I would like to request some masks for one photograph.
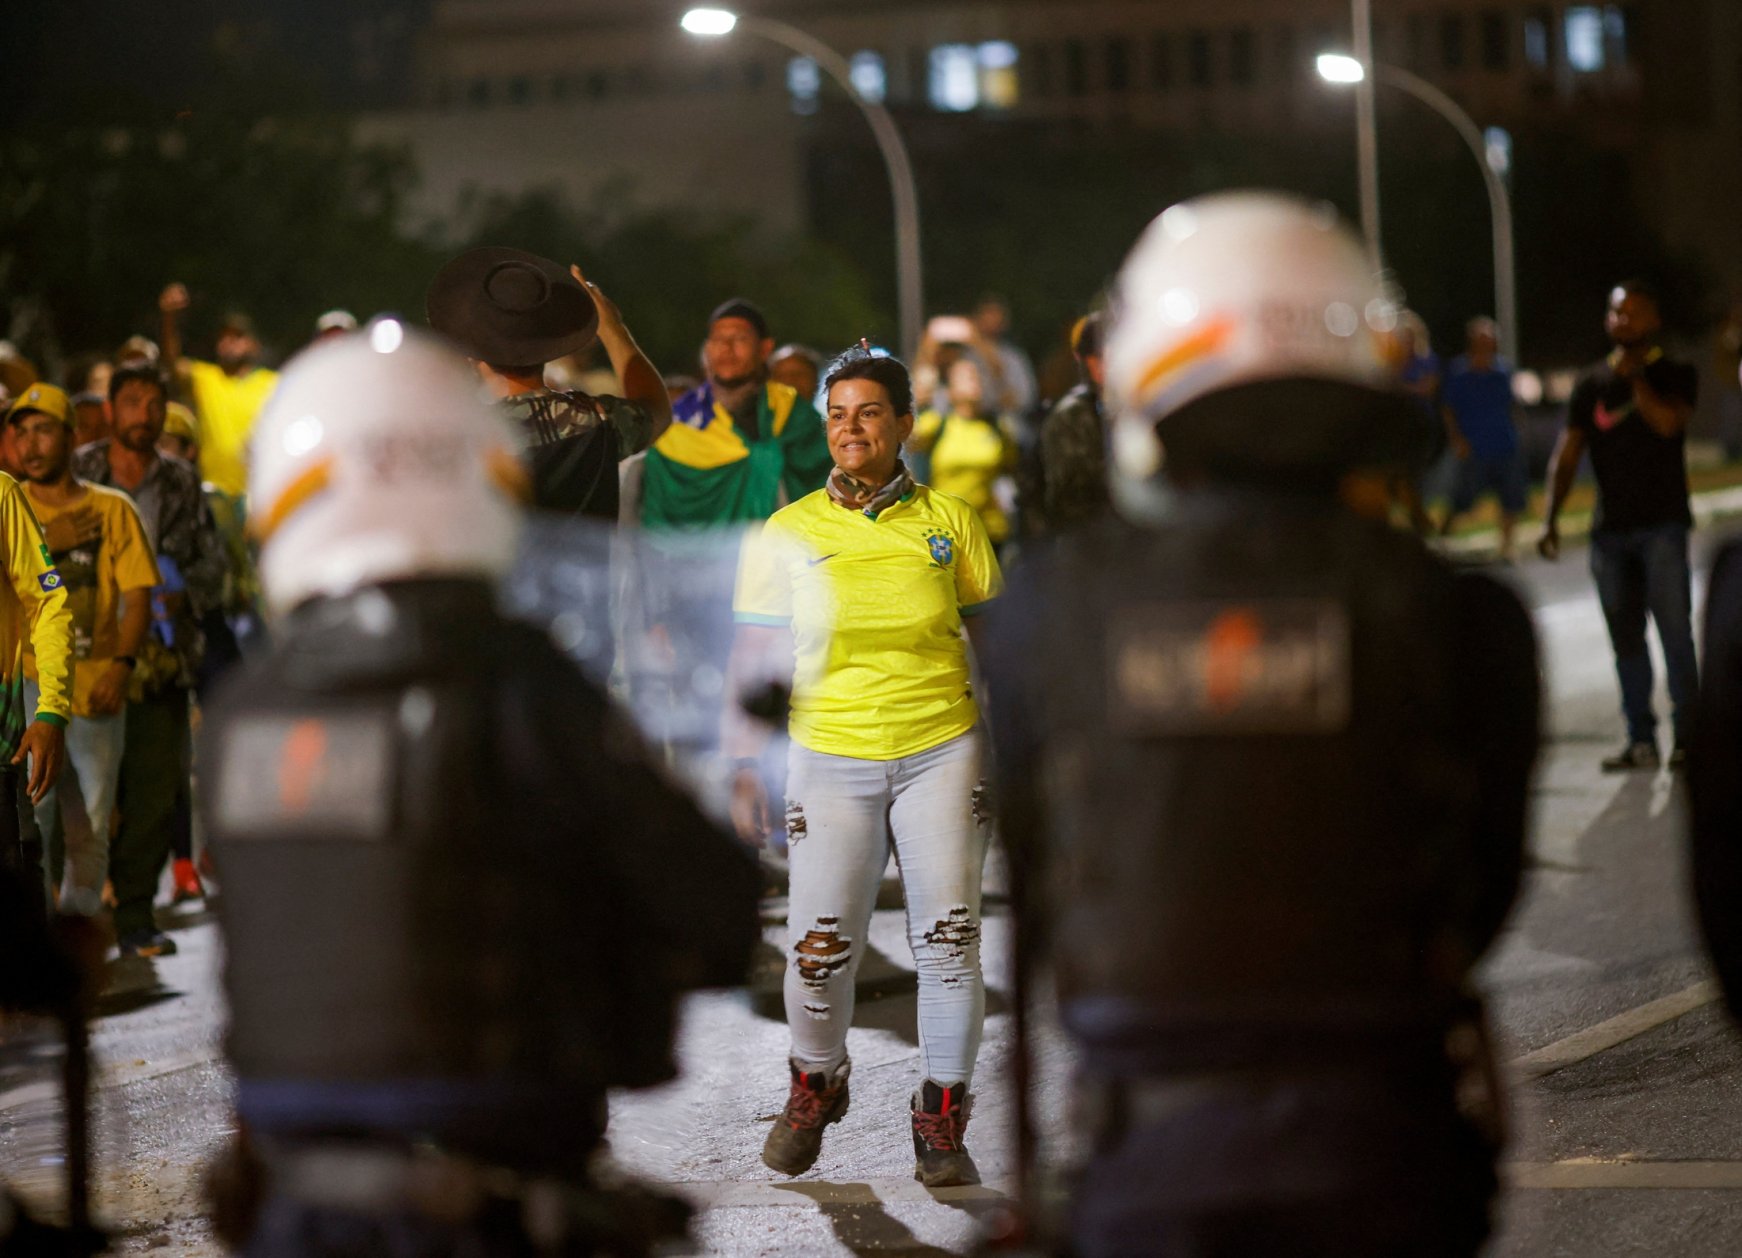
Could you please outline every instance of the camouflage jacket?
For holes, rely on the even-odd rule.
[[[1106,434],[1098,393],[1088,384],[1076,386],[1059,401],[1045,419],[1041,435],[1045,490],[1045,518],[1053,531],[1071,528],[1100,516],[1110,504],[1107,477]]]

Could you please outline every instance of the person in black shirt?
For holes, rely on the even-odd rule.
[[[1653,671],[1646,640],[1647,615],[1655,623],[1663,648],[1673,709],[1674,742],[1669,765],[1678,769],[1683,763],[1693,699],[1698,685],[1693,636],[1688,534],[1692,524],[1685,458],[1685,432],[1696,402],[1697,372],[1691,365],[1669,359],[1657,341],[1662,321],[1656,296],[1637,281],[1620,284],[1611,292],[1605,326],[1615,349],[1581,378],[1569,403],[1567,423],[1552,457],[1549,494],[1541,553],[1552,561],[1559,553],[1558,517],[1584,452],[1589,449],[1598,490],[1591,540],[1591,566],[1615,656],[1628,744],[1603,762],[1604,771],[1656,770],[1660,763],[1652,701]]]
[[[671,423],[671,405],[661,376],[636,343],[616,307],[581,271],[514,248],[488,247],[469,250],[442,267],[425,296],[429,323],[471,358],[480,377],[521,434],[533,505],[542,510],[615,521],[619,513],[619,462],[646,449]],[[545,388],[544,365],[582,351],[597,339],[604,347],[627,397],[595,396],[576,391],[557,392]]]

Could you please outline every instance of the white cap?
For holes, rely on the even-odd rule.
[[[511,427],[479,394],[478,382],[461,358],[428,336],[385,318],[372,323],[364,335],[321,341],[293,359],[281,377],[250,439],[250,525],[262,545],[260,571],[269,606],[281,613],[316,595],[340,595],[370,584],[429,576],[496,576],[506,571],[515,555],[526,483]]]
[[[336,308],[328,311],[319,316],[315,325],[317,333],[323,333],[335,331],[346,332],[355,331],[358,326],[358,319],[350,311]]]
[[[1215,195],[1171,206],[1146,229],[1121,270],[1106,348],[1106,387],[1114,418],[1112,441],[1116,475],[1137,481],[1153,477],[1162,460],[1156,425],[1209,393],[1264,380],[1317,379],[1385,390],[1390,385],[1382,345],[1399,317],[1355,236],[1338,222],[1333,210],[1280,194],[1244,192]]]

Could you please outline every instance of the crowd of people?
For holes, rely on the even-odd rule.
[[[153,911],[166,865],[178,898],[205,894],[194,838],[192,730],[202,695],[282,628],[300,647],[254,674],[250,703],[282,713],[264,725],[226,709],[226,764],[263,738],[278,784],[261,795],[228,770],[212,812],[231,834],[276,836],[318,812],[337,831],[378,838],[388,814],[360,792],[311,805],[325,757],[350,757],[338,787],[358,785],[384,756],[365,718],[290,720],[345,689],[387,700],[409,739],[448,728],[371,641],[390,638],[435,675],[472,649],[522,651],[556,694],[568,684],[457,575],[501,574],[514,538],[504,506],[659,534],[739,528],[747,535],[731,589],[701,589],[736,622],[725,693],[738,695],[746,660],[787,660],[789,754],[771,765],[767,727],[728,703],[721,716],[732,828],[752,848],[783,837],[790,883],[784,998],[790,1037],[786,1102],[763,1146],[769,1168],[803,1174],[848,1106],[854,985],[883,871],[896,858],[917,977],[921,1070],[909,1110],[917,1179],[930,1188],[978,1182],[966,1138],[986,997],[981,961],[982,880],[997,784],[1021,803],[1005,833],[1028,872],[1062,870],[1081,905],[1053,905],[1061,935],[1077,932],[1071,1029],[1102,1057],[1113,1141],[1145,1113],[1123,1053],[1183,1009],[1202,1022],[1264,1016],[1257,990],[1274,984],[1288,1018],[1434,988],[1375,1055],[1381,1066],[1429,1050],[1516,890],[1526,783],[1537,737],[1534,650],[1524,612],[1500,586],[1461,580],[1388,525],[1401,474],[1436,426],[1459,469],[1443,532],[1486,491],[1499,496],[1505,554],[1526,494],[1509,374],[1492,320],[1470,322],[1465,353],[1440,368],[1419,322],[1376,291],[1351,240],[1282,198],[1233,199],[1159,221],[1134,258],[1124,314],[1088,311],[1069,332],[1078,382],[1047,400],[997,298],[930,323],[909,364],[867,340],[835,356],[780,340],[762,308],[733,296],[698,323],[701,378],[662,376],[611,299],[579,269],[506,246],[464,252],[432,279],[426,317],[458,357],[402,326],[328,311],[282,386],[246,317],[224,316],[210,361],[188,357],[179,336],[187,289],[164,289],[158,341],[135,337],[67,388],[17,379],[0,444],[0,512],[16,658],[1,750],[28,771],[6,813],[61,914],[111,915],[122,955],[174,952]],[[1688,592],[1685,432],[1695,385],[1659,347],[1657,301],[1645,284],[1624,283],[1608,302],[1613,353],[1580,383],[1552,469],[1543,553],[1558,553],[1558,519],[1583,451],[1593,454],[1599,499],[1591,559],[1615,651],[1629,743],[1605,768],[1657,767],[1646,616],[1665,638],[1680,764],[1695,678]],[[1341,992],[1319,991],[1314,922],[1271,914],[1243,878],[1279,853],[1275,834],[1316,834],[1362,791],[1380,800],[1335,842],[1373,854],[1410,826],[1445,840],[1429,861],[1365,863],[1362,921],[1404,936],[1418,927],[1392,893],[1404,884],[1448,918],[1442,975],[1400,943],[1373,989],[1360,947],[1333,958]],[[1164,819],[1188,837],[1215,795],[1228,840],[1254,862],[1232,880],[1211,855],[1178,854],[1202,899],[1170,908],[1183,923],[1219,907],[1276,946],[1256,979],[1204,936],[1198,975],[1181,971],[1182,936],[1124,892],[1169,877],[1144,839]],[[236,947],[231,974],[250,1123],[290,1122],[246,1071],[302,1067],[249,1020],[280,1017],[236,988],[261,956]],[[681,826],[723,887],[745,884],[742,870],[707,850],[708,826],[598,727],[602,750],[641,791]],[[1476,752],[1457,742],[1448,695],[1464,664],[1509,679]],[[1404,725],[1441,741],[1446,772],[1380,788],[1349,765],[1390,754]],[[1299,788],[1225,797],[1241,736],[1279,735],[1272,775]],[[1242,1096],[1161,1091],[1154,1101],[1265,1141]],[[1161,1208],[1107,1197],[1086,1252],[1125,1252]],[[1046,845],[1122,799],[1104,834],[1130,882]],[[1110,515],[1115,489],[1143,494],[1172,494],[1170,531],[1129,532]],[[670,910],[673,956],[726,982],[748,943],[701,963],[701,926]],[[346,391],[390,358],[425,425]],[[1221,1063],[1268,1071],[1288,1054],[1230,1025]],[[1416,884],[1434,860],[1463,860],[1461,826],[1480,836],[1495,867]],[[1318,261],[1218,290],[1259,248]],[[1179,1150],[1098,1147],[1111,1173],[1170,1163]],[[571,362],[597,344],[610,362],[610,386],[574,388]],[[510,688],[525,720],[561,742],[550,696]],[[1414,600],[1366,600],[1352,574],[1389,573]],[[1408,1084],[1449,1105],[1453,1081],[1438,1062]],[[984,630],[1008,569],[1023,575],[1001,629]],[[1164,989],[1179,1001],[1146,1025],[1131,1010]],[[1338,1036],[1301,1022],[1298,1042],[1333,1051]],[[1408,667],[1370,652],[1380,638],[1408,645]],[[1102,391],[1113,373],[1125,408],[1110,426]],[[1379,700],[1350,680],[1357,668],[1385,674]],[[1064,640],[1082,648],[1044,671],[1035,662]],[[1144,574],[1177,605],[1136,602]],[[1422,1118],[1377,1106],[1392,1135]],[[1447,1172],[1492,1182],[1445,1149]],[[1424,518],[1419,489],[1402,476],[1406,509]],[[270,918],[271,877],[247,898]],[[390,901],[381,865],[357,873]],[[578,783],[600,772],[554,755]],[[1348,1095],[1306,1091],[1328,1114]],[[393,1004],[383,969],[371,999]],[[1134,773],[1167,789],[1129,792]],[[1212,298],[1232,313],[1199,322]],[[303,979],[298,999],[330,1004]]]

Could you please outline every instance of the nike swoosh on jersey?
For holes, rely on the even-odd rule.
[[[822,556],[813,560],[807,560],[807,566],[816,566],[827,560],[837,556],[841,552],[831,552],[830,554]]]

